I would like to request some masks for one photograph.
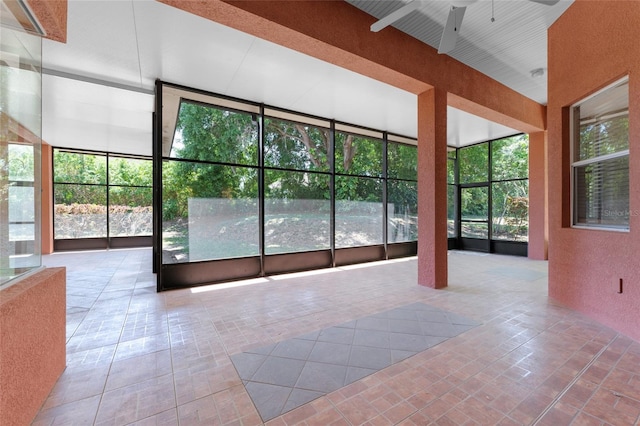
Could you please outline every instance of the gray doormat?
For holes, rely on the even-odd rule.
[[[479,325],[477,321],[422,303],[415,303],[362,318],[270,345],[233,355],[231,359],[260,415],[265,422],[320,397],[418,353]]]

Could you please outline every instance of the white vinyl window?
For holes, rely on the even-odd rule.
[[[590,227],[620,230],[628,230],[630,213],[629,204],[629,142],[628,119],[629,95],[628,76],[577,103],[571,107],[572,133],[572,151],[573,225],[577,227]]]

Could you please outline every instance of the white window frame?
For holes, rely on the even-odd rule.
[[[599,163],[609,160],[625,157],[629,157],[629,148],[620,151],[586,159],[580,160],[576,160],[576,151],[579,141],[575,139],[579,136],[579,131],[576,127],[576,121],[580,118],[575,116],[576,107],[613,88],[629,82],[629,76],[625,76],[575,103],[570,106],[570,154],[571,162],[570,167],[571,227],[579,229],[599,230],[628,233],[630,230],[630,224],[624,225],[612,225],[596,224],[578,223],[576,209],[577,201],[576,184],[575,180],[576,176],[576,169],[590,164]],[[611,113],[607,118],[614,118],[622,114]],[[627,103],[627,111],[623,114],[628,116],[628,109],[629,105]],[[632,211],[630,205],[628,210]]]

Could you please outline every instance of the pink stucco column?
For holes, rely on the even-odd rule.
[[[548,171],[547,164],[547,132],[543,132],[529,133],[529,226],[528,255],[529,259],[544,260],[548,259],[548,189],[547,175]]]
[[[435,88],[418,95],[418,284],[436,289],[446,287],[448,283],[447,243],[447,92],[441,89]]]

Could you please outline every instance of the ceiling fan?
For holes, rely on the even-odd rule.
[[[453,50],[455,47],[462,20],[467,7],[479,0],[450,0],[450,9],[438,49],[438,53],[447,53]],[[377,32],[390,25],[422,6],[422,0],[412,0],[390,14],[382,18],[370,26],[372,32]],[[559,2],[561,0],[528,0],[533,2],[551,6]]]

